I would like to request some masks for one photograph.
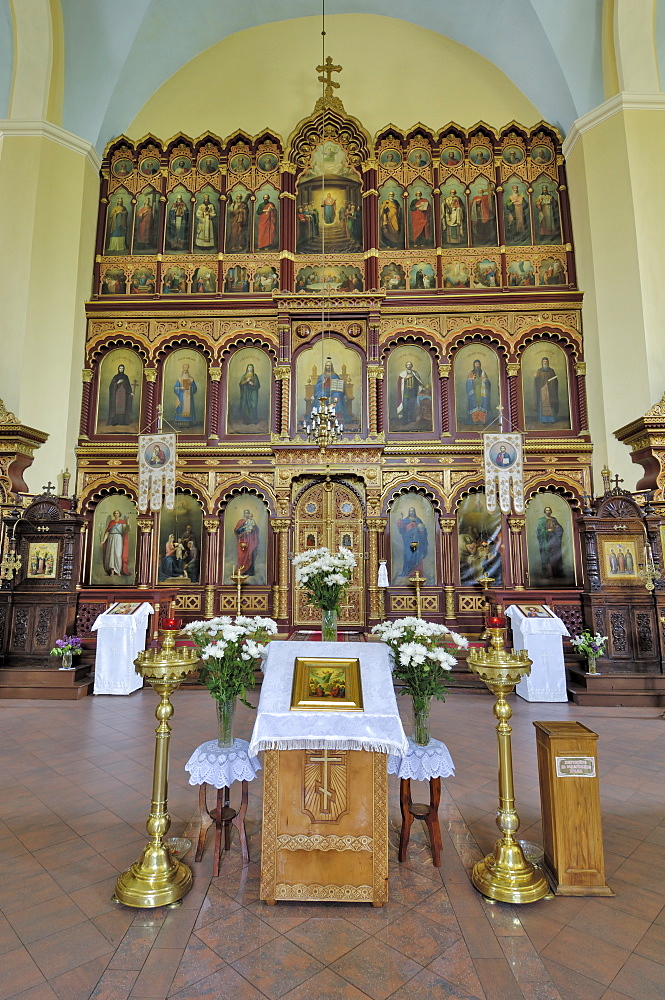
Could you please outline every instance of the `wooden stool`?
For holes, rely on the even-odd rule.
[[[219,747],[216,740],[206,742],[196,749],[185,766],[190,775],[189,784],[199,784],[199,833],[195,861],[199,862],[202,858],[208,829],[215,822],[215,838],[213,876],[219,876],[221,852],[231,850],[231,824],[238,830],[244,866],[250,862],[245,825],[245,819],[248,803],[248,783],[260,768],[257,758],[248,756],[249,743],[236,737],[231,747]],[[230,785],[241,782],[241,802],[237,810],[230,806]],[[215,809],[208,810],[207,791],[209,785],[217,790]],[[222,849],[222,831],[224,835],[224,845]]]
[[[411,778],[400,779],[400,805],[402,820],[398,858],[401,863],[406,860],[411,828],[414,818],[424,820],[428,830],[434,866],[441,867],[441,859],[442,841],[438,815],[441,791],[441,780],[439,776],[429,779],[430,791],[430,804],[413,803],[411,797]]]
[[[403,755],[389,755],[387,769],[389,774],[397,774],[400,779],[400,807],[402,819],[398,857],[401,863],[406,860],[411,828],[414,818],[424,820],[429,834],[434,867],[441,867],[442,841],[438,815],[441,793],[441,777],[454,776],[454,765],[446,744],[431,738],[426,746],[422,746],[414,743],[412,739],[407,738],[408,747]],[[430,782],[430,804],[413,803],[411,796],[411,779]]]
[[[250,860],[246,836],[245,819],[248,802],[248,781],[242,780],[241,804],[237,811],[230,806],[230,790],[227,786],[217,790],[216,806],[211,812],[207,806],[207,782],[201,783],[199,793],[200,827],[195,862],[201,862],[208,830],[213,821],[215,824],[215,835],[213,877],[217,877],[219,873],[222,847],[222,830],[224,834],[224,851],[231,850],[231,825],[235,826],[239,833],[243,864],[249,864]]]

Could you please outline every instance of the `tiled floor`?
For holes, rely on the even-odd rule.
[[[127,698],[99,697],[71,703],[0,701],[0,1000],[69,1000],[147,998],[268,1000],[439,1000],[446,997],[492,1000],[656,1000],[665,996],[665,723],[657,709],[582,709],[568,705],[531,705],[514,698],[513,743],[521,838],[539,840],[539,803],[533,719],[576,718],[598,732],[607,870],[615,898],[559,898],[519,907],[486,904],[469,882],[468,868],[496,839],[496,747],[490,696],[456,694],[433,710],[433,734],[447,742],[457,765],[457,776],[445,782],[441,813],[444,849],[442,869],[433,868],[421,824],[414,825],[408,865],[395,861],[399,814],[396,783],[391,784],[391,856],[390,903],[381,910],[361,904],[264,904],[258,900],[261,777],[251,785],[248,825],[252,863],[243,869],[236,843],[213,881],[210,842],[202,863],[194,865],[195,885],[178,910],[134,911],[110,902],[116,875],[140,856],[149,806],[156,697],[150,688]],[[193,748],[215,733],[214,706],[205,691],[179,691],[174,697],[170,792],[171,834],[192,834],[198,790],[189,786],[183,766]],[[240,708],[238,735],[248,735],[253,721],[251,711]]]

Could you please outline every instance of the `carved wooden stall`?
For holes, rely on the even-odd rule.
[[[485,573],[517,597],[526,592],[555,605],[570,625],[581,626],[582,563],[575,517],[591,485],[583,341],[561,137],[550,125],[400,130],[391,126],[371,137],[330,89],[286,141],[276,134],[186,137],[113,140],[103,157],[94,294],[89,302],[76,489],[88,524],[81,602],[105,588],[119,594],[132,588],[175,591],[172,613],[187,619],[233,612],[237,596],[231,574],[241,569],[245,612],[274,615],[283,629],[315,627],[293,584],[289,557],[308,545],[350,544],[360,563],[341,617],[341,628],[363,630],[381,619],[415,612],[414,571],[424,575],[423,614],[467,630],[481,626],[483,599],[477,579]],[[484,503],[480,432],[500,428],[524,431],[527,510],[521,518],[489,514]],[[160,405],[165,423],[178,431],[176,510],[137,515],[136,434],[155,425]],[[308,438],[304,424],[329,377],[346,432],[323,456]],[[126,559],[112,568],[103,548],[109,524],[126,534]],[[539,525],[548,518],[558,524],[550,551],[539,539]],[[379,559],[387,559],[391,587],[377,587]]]

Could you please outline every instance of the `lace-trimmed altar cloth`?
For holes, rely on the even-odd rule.
[[[404,755],[389,755],[387,769],[389,774],[396,774],[402,779],[411,779],[419,781],[427,781],[433,778],[454,776],[454,763],[446,745],[442,742],[432,738],[426,746],[417,745],[409,737],[408,742],[408,752]]]
[[[199,785],[206,783],[216,788],[229,788],[234,781],[251,781],[261,768],[258,759],[248,755],[249,745],[247,741],[236,737],[232,747],[220,748],[216,739],[201,744],[193,753],[185,766],[185,770],[190,774],[189,785]]]
[[[289,642],[276,642],[269,644],[256,720],[249,748],[250,757],[265,749],[287,750],[294,749],[367,750],[391,754],[406,754],[408,746],[397,707],[387,646],[379,643]],[[364,711],[290,711],[294,666],[296,657],[360,659]]]
[[[104,612],[98,616],[92,627],[92,631],[98,631],[95,664],[94,695],[128,695],[143,687],[143,677],[135,670],[134,661],[140,651],[145,650],[148,618],[153,612],[153,607],[145,601],[133,614],[115,615]]]

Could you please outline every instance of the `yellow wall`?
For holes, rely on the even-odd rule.
[[[99,185],[98,174],[84,155],[46,137],[5,136],[0,145],[0,202],[3,206],[3,231],[12,236],[0,245],[0,300],[3,304],[3,364],[0,370],[0,398],[24,423],[49,433],[49,440],[36,452],[35,461],[25,477],[31,491],[38,491],[49,478],[53,480],[67,466],[73,471],[80,410],[82,368],[84,360],[85,317],[83,304],[90,294]]]
[[[481,120],[499,128],[513,119],[529,126],[540,120],[539,111],[497,67],[465,46],[409,23],[377,15],[345,14],[326,18],[326,51],[345,68],[336,78],[342,83],[338,93],[348,113],[357,117],[372,135],[389,122],[405,129],[420,121],[436,130],[452,120],[468,127]],[[286,139],[298,121],[310,114],[321,91],[314,68],[321,63],[321,24],[319,16],[277,22],[238,32],[208,49],[177,72],[147,101],[126,132],[135,140],[150,132],[165,140],[180,130],[194,137],[210,130],[224,138],[239,128],[253,135],[270,126]]]

